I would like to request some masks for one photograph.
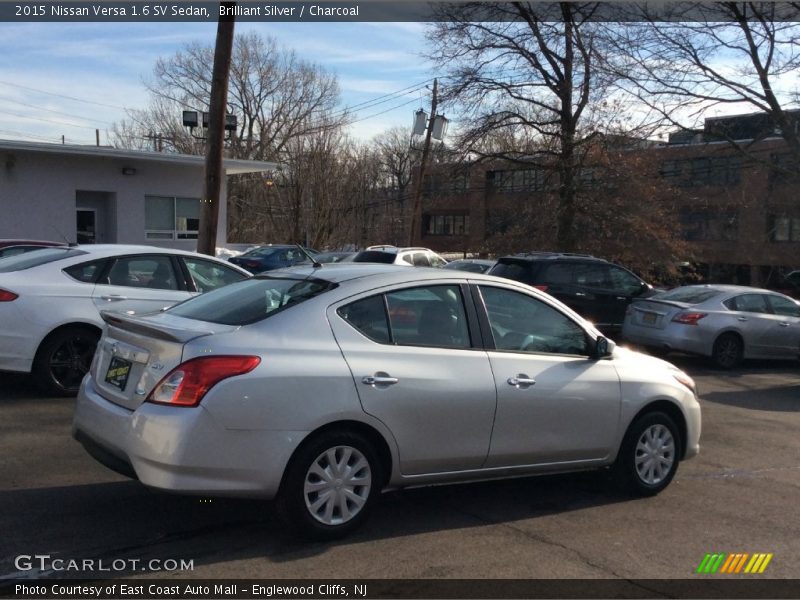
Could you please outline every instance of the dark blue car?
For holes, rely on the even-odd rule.
[[[308,257],[298,245],[279,245],[275,244],[257,247],[235,257],[231,257],[228,261],[254,273],[288,267],[296,264],[309,261]],[[307,253],[313,256],[317,251],[309,249],[305,249]]]

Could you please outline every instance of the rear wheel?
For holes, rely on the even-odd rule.
[[[317,539],[334,539],[344,536],[362,524],[366,519],[376,496],[380,491],[382,475],[378,456],[370,442],[358,434],[349,432],[326,432],[300,447],[287,468],[286,475],[277,499],[277,508],[282,519],[306,537]]]
[[[737,335],[733,333],[725,333],[718,337],[714,344],[712,351],[712,360],[715,366],[726,370],[734,368],[740,364],[743,358],[743,344],[741,338]]]
[[[34,362],[32,373],[37,383],[45,393],[56,396],[73,396],[77,394],[83,377],[89,370],[99,338],[99,333],[86,327],[67,327],[53,333],[44,340],[38,349]]]
[[[669,485],[677,470],[681,448],[677,426],[667,414],[660,412],[652,412],[642,416],[631,425],[622,444],[615,468],[620,484],[628,491],[637,495],[648,496],[656,495]]]

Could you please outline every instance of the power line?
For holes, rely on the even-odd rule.
[[[126,110],[125,107],[92,101],[56,93],[50,92],[13,83],[4,81],[0,81],[0,84],[48,95],[62,98],[78,102],[122,110]]]
[[[84,125],[78,125],[61,121],[55,121],[55,120],[39,118],[6,111],[2,111],[1,114],[12,116],[19,118],[27,119],[32,120],[65,126],[68,126],[77,128],[93,130],[98,128]]]
[[[0,100],[39,110],[40,110],[59,115],[68,117],[81,119],[87,121],[98,123],[102,123],[105,127],[109,124],[106,122],[78,115],[58,111],[22,102],[12,99],[7,96],[0,95]]]

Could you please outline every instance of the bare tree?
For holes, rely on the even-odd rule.
[[[526,2],[506,3],[449,3],[438,7],[441,20],[429,30],[428,39],[433,49],[431,56],[447,73],[444,100],[458,104],[465,116],[459,143],[464,151],[482,158],[499,158],[526,163],[537,162],[541,168],[555,171],[559,180],[555,243],[560,250],[573,250],[576,246],[577,176],[586,148],[600,125],[602,98],[609,86],[606,71],[597,68],[602,41],[592,17],[598,5],[563,1],[557,5]]]
[[[779,2],[722,2],[705,5],[685,2],[672,5],[670,9],[660,8],[655,16],[644,11],[637,15],[641,21],[607,27],[609,38],[622,55],[627,52],[628,60],[610,66],[620,78],[621,88],[633,96],[638,103],[656,111],[672,125],[691,127],[692,123],[715,108],[735,107],[740,112],[757,111],[767,115],[769,122],[762,134],[773,135],[777,129],[786,142],[796,164],[800,164],[800,135],[797,129],[797,113],[788,110],[800,71],[800,4]],[[752,142],[745,145],[727,136],[741,151],[746,151]],[[713,132],[724,139],[726,131]]]

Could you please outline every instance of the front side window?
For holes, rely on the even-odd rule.
[[[511,290],[480,285],[481,292],[497,350],[520,352],[561,354],[585,356],[589,354],[586,334],[583,328],[564,314],[538,299]]]
[[[196,290],[202,293],[210,291],[218,288],[247,278],[246,276],[235,270],[229,267],[215,263],[211,261],[192,257],[184,257],[183,259],[188,269]]]
[[[773,311],[777,315],[795,317],[800,317],[800,305],[796,301],[783,297],[769,294],[768,299]]]
[[[629,296],[639,294],[642,290],[642,282],[635,276],[622,268],[611,266],[609,272],[612,286],[615,291]]]
[[[167,196],[145,196],[145,238],[150,239],[168,240],[181,239],[197,239],[199,227],[199,215],[200,209],[199,198],[183,198]]]

